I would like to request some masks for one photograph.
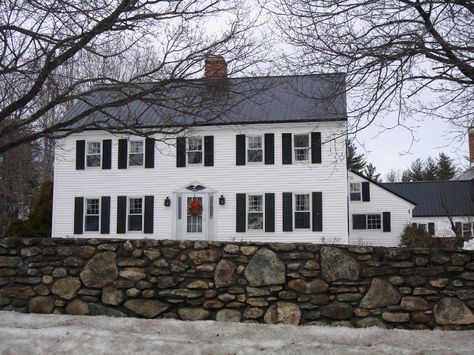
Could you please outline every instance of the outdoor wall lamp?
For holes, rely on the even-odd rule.
[[[222,194],[219,198],[219,205],[225,205],[225,198]]]
[[[171,203],[171,201],[169,197],[167,196],[164,201],[164,205],[165,207],[169,207]]]

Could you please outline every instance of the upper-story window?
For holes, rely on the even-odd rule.
[[[202,137],[191,137],[187,139],[187,160],[188,164],[202,164],[203,160],[203,141]]]
[[[263,160],[263,141],[262,136],[248,136],[247,139],[247,162],[262,162]]]
[[[350,183],[350,201],[361,201],[361,184],[359,183]]]
[[[259,230],[263,230],[264,222],[264,214],[263,199],[263,195],[248,195],[248,212],[247,217],[248,225],[248,229]]]
[[[129,143],[130,147],[129,154],[129,166],[143,166],[144,160],[144,144],[143,140],[131,140]]]
[[[87,142],[86,161],[86,166],[89,167],[100,167],[101,165],[101,142],[99,141],[95,141],[93,142]]]
[[[306,229],[310,228],[310,218],[311,214],[310,209],[310,194],[296,194],[294,199],[295,203],[294,215],[295,221],[295,228],[302,229]]]
[[[128,215],[128,231],[142,231],[143,223],[143,198],[129,198]]]
[[[295,161],[308,161],[309,159],[310,142],[308,134],[295,134],[294,137],[293,143],[294,147],[294,155]]]
[[[85,203],[84,226],[86,232],[99,232],[100,216],[100,199],[93,198],[95,199],[85,199],[86,203]]]

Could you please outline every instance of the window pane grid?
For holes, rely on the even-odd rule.
[[[128,221],[128,231],[141,231],[143,223],[143,202],[142,198],[129,198]]]
[[[129,200],[129,213],[132,214],[142,214],[142,199],[140,198],[134,198]]]
[[[296,194],[295,197],[295,210],[298,211],[309,211],[310,209],[310,199],[309,194]]]
[[[143,141],[130,141],[129,165],[130,166],[142,166],[143,164]]]
[[[465,237],[472,237],[472,234],[471,223],[463,223],[462,226],[462,236]]]
[[[371,214],[367,215],[367,229],[381,229],[381,218],[380,214]]]
[[[188,212],[187,215],[187,233],[202,233],[203,226],[203,222],[202,215],[193,215]],[[202,205],[203,199],[200,197],[188,197],[187,200],[187,206],[192,203],[193,200],[199,201]]]
[[[250,195],[249,198],[249,212],[263,212],[263,196],[259,195]]]
[[[86,199],[86,203],[85,224],[85,231],[99,231],[99,219],[100,207],[100,203],[99,199]]]
[[[361,201],[361,184],[359,183],[350,183],[350,200],[353,201]]]
[[[88,142],[87,145],[87,152],[86,161],[87,167],[95,167],[100,166],[101,158],[101,146],[100,142]]]
[[[188,145],[187,154],[188,160],[188,164],[202,164],[203,152],[202,137],[191,137],[187,139]]]
[[[264,225],[263,202],[263,195],[248,195],[248,208],[247,221],[248,229],[257,230],[262,230]]]

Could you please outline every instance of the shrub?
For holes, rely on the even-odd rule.
[[[5,235],[13,237],[51,237],[52,213],[53,181],[46,181],[41,186],[34,203],[32,210],[28,219],[26,220],[21,220],[17,219],[11,222],[5,229]]]
[[[464,246],[464,242],[462,238],[450,237],[434,237],[430,235],[427,231],[418,228],[416,224],[410,224],[406,225],[401,236],[400,246],[410,248],[439,248],[460,249]]]

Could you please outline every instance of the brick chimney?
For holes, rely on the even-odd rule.
[[[474,127],[471,127],[469,130],[468,137],[469,149],[469,153],[470,167],[474,167]]]
[[[205,60],[205,79],[223,79],[227,78],[227,64],[223,56],[217,55],[208,55]]]

